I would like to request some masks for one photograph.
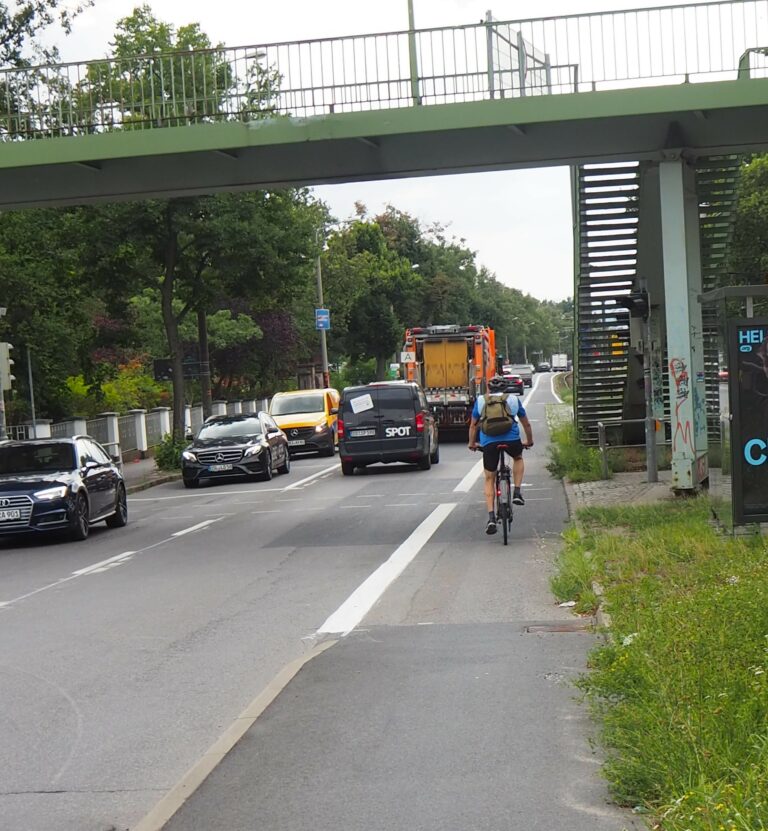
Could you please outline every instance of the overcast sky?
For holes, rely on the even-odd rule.
[[[363,202],[372,214],[390,204],[419,218],[425,224],[440,223],[477,254],[478,262],[493,271],[501,281],[541,299],[559,300],[573,294],[572,228],[569,175],[564,168],[429,177],[391,181],[325,186],[314,189],[339,220],[353,216],[355,201]],[[408,23],[407,0],[186,0],[153,0],[149,4],[157,17],[176,26],[198,21],[211,40],[233,46],[407,29]],[[414,0],[416,28],[478,23],[490,8],[496,19],[507,20],[629,7],[629,3],[613,0]],[[73,61],[102,57],[107,53],[116,22],[141,3],[130,0],[99,0],[77,20],[72,36],[62,43],[62,58]]]

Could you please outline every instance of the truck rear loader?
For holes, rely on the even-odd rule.
[[[435,414],[440,432],[466,432],[476,397],[485,392],[487,382],[497,371],[497,361],[494,330],[478,325],[439,325],[424,327],[416,327],[406,330],[403,351],[403,377],[407,380],[416,381],[422,385],[431,408]]]

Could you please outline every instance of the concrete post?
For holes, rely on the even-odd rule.
[[[137,445],[137,449],[142,459],[147,458],[148,454],[148,441],[146,425],[146,415],[147,411],[144,409],[132,409],[127,412],[135,417],[135,428]]]
[[[151,412],[160,413],[160,432],[161,438],[163,438],[171,433],[172,429],[170,415],[170,407],[154,407]]]
[[[673,489],[692,492],[708,478],[708,451],[702,315],[698,298],[702,290],[701,260],[699,236],[699,210],[693,169],[681,160],[661,162],[659,166],[667,332],[668,365],[671,415]]]
[[[665,418],[664,377],[666,370],[664,358],[665,333],[663,324],[665,319],[664,280],[660,199],[659,164],[643,164],[641,171],[642,217],[638,232],[638,261],[642,270],[640,275],[649,296],[650,309],[647,324],[637,319],[630,319],[630,326],[635,335],[632,339],[632,344],[650,363],[650,374],[652,414],[657,421],[663,422]],[[664,444],[666,431],[662,428],[655,432],[657,444]],[[642,344],[637,343],[638,338],[642,340]]]
[[[69,436],[82,435],[88,435],[87,419],[80,417],[74,417],[67,422],[71,425],[70,429]]]
[[[30,436],[33,438],[51,438],[51,419],[40,419],[38,418],[33,421],[24,422],[30,426]]]
[[[119,414],[114,412],[107,412],[103,413],[100,413],[98,417],[106,419],[107,433],[107,444],[119,444],[120,440],[119,433]]]
[[[192,406],[189,404],[185,404],[184,427],[184,435],[188,434],[192,429],[192,419],[191,415],[192,411]]]
[[[212,401],[212,415],[219,416],[227,415],[227,402],[223,400]]]

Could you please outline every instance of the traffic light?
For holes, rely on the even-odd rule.
[[[15,361],[10,357],[10,353],[13,348],[12,344],[5,342],[0,342],[0,380],[2,384],[2,390],[5,391],[12,389],[12,382],[16,379],[12,372],[12,367]]]

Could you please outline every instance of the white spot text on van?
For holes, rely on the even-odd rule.
[[[411,433],[411,426],[402,426],[400,427],[390,427],[386,428],[385,433],[386,437],[390,438],[395,437],[400,437],[409,436]]]

